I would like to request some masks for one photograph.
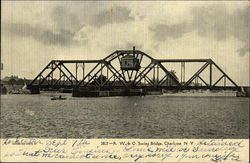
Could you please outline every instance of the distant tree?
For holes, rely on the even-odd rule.
[[[24,85],[24,80],[22,79],[18,79],[16,82],[17,85]]]
[[[13,78],[11,78],[10,80],[9,78],[8,84],[13,85],[14,85],[18,82]]]
[[[171,86],[176,85],[176,84],[172,78],[168,77],[163,83],[164,85]],[[174,70],[170,70],[172,71],[169,71],[172,76],[178,81],[179,81],[178,76],[177,78],[176,73]]]
[[[176,81],[179,81],[178,77],[176,76],[176,72],[173,70],[170,71],[170,72],[173,76],[174,77],[178,80]]]
[[[12,78],[16,80],[18,80],[19,79],[17,75],[11,75],[11,79]]]
[[[99,75],[91,84],[91,85],[95,85],[99,83],[100,84],[106,82],[108,80],[106,76],[102,75]]]

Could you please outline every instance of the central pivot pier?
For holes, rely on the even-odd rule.
[[[135,49],[133,46],[133,50],[122,50],[116,51],[107,57],[100,61],[100,69],[95,75],[94,73],[95,79],[91,82],[82,82],[83,84],[79,83],[73,90],[73,96],[78,97],[84,96],[84,97],[88,96],[92,97],[105,96],[140,96],[146,94],[146,89],[142,87],[142,83],[140,77],[145,74],[140,71],[141,67],[141,63],[144,53]],[[150,63],[152,63],[152,59],[150,56]],[[102,73],[106,71],[106,76]],[[157,91],[161,94],[162,94],[162,91]],[[120,67],[118,69],[114,67]],[[109,75],[111,72],[111,76]],[[147,85],[145,82],[145,86]]]

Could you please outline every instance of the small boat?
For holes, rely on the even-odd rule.
[[[61,96],[58,97],[52,97],[51,100],[65,100],[67,99]]]

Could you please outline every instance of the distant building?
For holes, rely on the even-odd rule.
[[[18,76],[17,75],[13,75],[11,76],[7,76],[2,79],[1,78],[1,83],[6,85],[7,84],[14,85],[12,84],[17,85],[24,85],[25,82],[24,79],[18,78]]]
[[[3,94],[7,94],[7,88],[2,84],[0,84],[0,94],[3,95]]]

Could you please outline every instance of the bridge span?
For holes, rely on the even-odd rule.
[[[142,95],[151,92],[174,91],[194,89],[225,90],[241,91],[240,87],[211,59],[156,59],[141,51],[134,48],[131,50],[118,50],[104,58],[99,60],[53,60],[46,65],[43,69],[28,86],[32,93],[38,93],[42,90],[47,91],[60,90],[65,92],[69,91],[74,96],[100,96],[133,95]]]

